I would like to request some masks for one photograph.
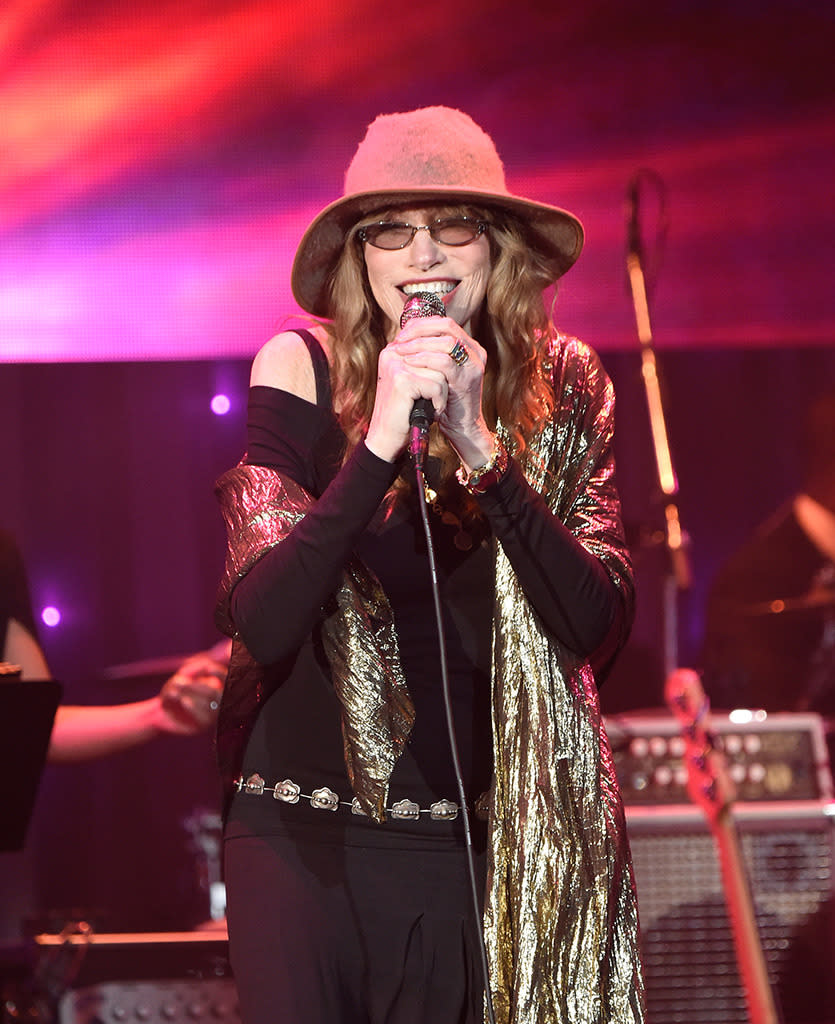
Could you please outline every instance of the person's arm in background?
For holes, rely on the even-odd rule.
[[[217,660],[209,651],[189,657],[165,683],[157,695],[142,701],[112,706],[62,706],[58,709],[51,737],[48,758],[53,761],[72,761],[98,757],[135,746],[162,734],[193,735],[210,727],[215,720],[226,673],[226,663]]]
[[[56,761],[81,760],[116,752],[147,741],[162,733],[192,735],[207,728],[215,721],[230,651],[230,644],[225,641],[210,651],[199,653],[187,659],[165,683],[157,695],[146,700],[114,706],[60,706],[57,711],[47,758]],[[37,637],[28,581],[22,554],[14,537],[4,529],[0,534],[0,587],[6,628],[0,661],[19,669],[22,680],[49,679],[53,677]]]
[[[193,735],[209,727],[215,719],[225,676],[229,650],[198,653],[187,659],[165,683],[157,696],[141,701],[111,706],[60,706],[57,711],[47,757],[52,761],[75,761],[93,758],[120,751],[145,742],[161,734]],[[34,636],[14,618],[8,624],[3,660],[20,667],[22,679],[49,679],[51,675],[45,656]]]

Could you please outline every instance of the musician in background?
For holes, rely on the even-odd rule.
[[[773,712],[814,711],[829,719],[829,755],[833,764],[835,708],[835,389],[828,390],[811,403],[804,419],[801,484],[797,493],[766,520],[718,572],[709,595],[703,662],[703,684],[714,708],[754,707]],[[830,1020],[835,996],[832,945],[835,909],[832,898],[798,924],[780,968],[777,990],[785,1023]]]
[[[228,654],[225,648],[199,653],[185,660],[163,685],[159,693],[149,699],[110,706],[59,706],[52,731],[48,756],[51,761],[82,761],[129,749],[165,734],[191,736],[208,729],[215,721]],[[51,678],[49,667],[38,639],[27,576],[19,547],[11,534],[0,529],[0,671],[0,687],[3,677],[33,680]],[[34,848],[30,845],[24,851],[0,853],[0,948],[19,944],[27,920],[38,904]],[[0,956],[0,981],[4,973]]]
[[[215,719],[226,668],[217,652],[201,652],[187,659],[165,683],[157,695],[146,700],[111,706],[61,706],[57,711],[49,748],[49,759],[56,761],[82,760],[126,749],[165,733],[192,735],[210,727]],[[19,668],[21,679],[48,679],[52,676],[38,638],[23,559],[14,538],[6,530],[0,532],[0,663]]]
[[[812,711],[835,717],[835,388],[819,396],[809,408],[805,421],[802,486],[797,494],[757,529],[754,534],[727,562],[716,577],[709,596],[703,663],[704,685],[714,708],[754,707],[772,711]]]

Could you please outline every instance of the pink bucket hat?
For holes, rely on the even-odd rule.
[[[583,229],[578,219],[564,210],[510,194],[506,186],[504,168],[491,138],[464,112],[437,105],[408,112],[378,116],[370,125],[346,173],[343,197],[326,207],[311,223],[298,245],[291,276],[292,292],[302,308],[319,317],[330,317],[328,282],[349,231],[365,216],[386,206],[430,202],[470,203],[509,212],[525,225],[529,243],[548,261],[554,281],[569,269],[578,258],[583,244]]]

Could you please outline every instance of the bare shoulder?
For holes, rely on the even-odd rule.
[[[312,361],[306,345],[301,336],[296,331],[285,331],[271,338],[260,350],[253,361],[250,378],[251,386],[261,385],[280,389],[312,402],[316,400],[316,385]],[[316,328],[312,332],[328,351],[324,329]]]

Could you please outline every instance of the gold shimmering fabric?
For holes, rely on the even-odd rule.
[[[631,1024],[645,1020],[638,946],[637,911],[623,811],[591,669],[544,632],[501,548],[497,555],[494,629],[493,718],[495,769],[485,927],[497,1024]],[[622,532],[611,448],[614,400],[611,385],[593,352],[574,339],[556,338],[552,350],[554,385],[558,403],[553,420],[533,443],[526,459],[526,475],[554,512],[603,563],[630,608],[632,598],[631,567]]]
[[[377,579],[355,558],[347,566],[335,596],[336,606],[328,614],[323,627],[324,644],[332,670],[334,688],[341,705],[345,761],[352,787],[365,812],[378,821],[384,820],[389,778],[410,732],[414,718],[414,710],[401,669],[391,609]],[[234,637],[235,630],[229,612],[229,599],[234,586],[268,550],[283,540],[314,501],[297,483],[268,468],[242,464],[221,477],[216,488],[229,539],[225,569],[221,585],[216,619],[220,628]],[[220,715],[220,733],[234,716],[226,711],[248,695],[236,692],[245,687],[256,690],[264,685],[263,675],[242,650],[234,650]]]

